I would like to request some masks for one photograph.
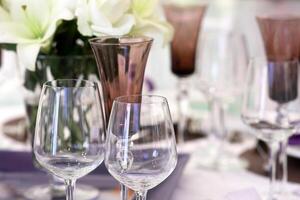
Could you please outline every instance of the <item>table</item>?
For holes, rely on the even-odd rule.
[[[247,170],[229,171],[218,172],[197,166],[197,160],[199,157],[196,150],[208,141],[202,140],[198,140],[183,145],[179,147],[179,151],[184,152],[190,152],[192,156],[175,191],[173,200],[181,200],[185,199],[194,200],[231,200],[230,196],[234,196],[235,194],[240,192],[255,196],[256,194],[262,195],[268,191],[268,186],[269,182],[267,177],[256,174]],[[250,141],[241,146],[240,145],[231,147],[232,152],[239,154],[252,148],[253,147]],[[300,190],[300,184],[288,183],[287,189],[298,193]],[[238,198],[232,198],[232,200],[238,200]],[[255,200],[255,198],[250,198],[251,200]],[[298,159],[298,165],[300,162]]]

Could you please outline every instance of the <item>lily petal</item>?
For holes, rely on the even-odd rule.
[[[135,14],[140,16],[141,17],[146,18],[152,16],[155,12],[155,10],[158,4],[158,0],[132,0],[132,9]]]
[[[75,14],[77,17],[77,23],[78,29],[81,34],[85,36],[92,36],[93,34],[93,32],[90,25],[90,16],[89,7],[86,1],[87,0],[78,0],[77,3],[77,7],[75,13]]]
[[[35,70],[35,63],[41,47],[41,44],[36,43],[34,44],[18,44],[17,47],[17,53],[20,64],[30,70],[33,71]]]
[[[107,1],[102,1],[101,5],[101,10],[105,16],[109,19],[109,21],[113,24],[119,21],[123,16],[129,9],[131,4],[131,0],[105,0]],[[98,6],[99,8],[99,5]]]
[[[0,22],[0,43],[31,43],[34,41],[39,40],[34,38],[34,37],[26,25],[20,23],[14,22]]]
[[[135,19],[132,15],[126,14],[128,15],[124,15],[122,19],[116,24],[115,23],[113,27],[100,26],[92,25],[91,27],[93,31],[95,36],[112,35],[127,35],[131,30],[135,23]]]
[[[170,41],[172,40],[174,34],[174,30],[172,26],[168,23],[157,19],[139,19],[138,21],[137,32],[145,30],[145,32],[149,33],[150,32],[154,33],[156,32],[160,34],[161,34],[164,39],[163,45],[165,45]]]
[[[4,8],[0,6],[0,21],[6,21],[10,20],[10,18],[9,14]]]
[[[62,19],[65,20],[72,20],[75,16],[75,11],[76,1],[74,0],[52,0],[53,2],[53,9],[52,16],[54,16],[54,19],[52,19],[57,21]],[[42,0],[38,0],[40,1]]]
[[[90,0],[89,6],[90,14],[90,18],[92,25],[103,27],[112,27],[112,24],[107,16],[106,17],[103,11],[102,13],[102,9],[100,9],[98,4],[97,4],[96,0]]]

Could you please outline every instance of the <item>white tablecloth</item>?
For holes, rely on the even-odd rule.
[[[191,153],[191,158],[185,169],[180,181],[175,191],[173,198],[175,200],[186,200],[184,199],[193,200],[247,200],[247,197],[252,200],[260,199],[268,193],[269,179],[255,174],[246,170],[218,171],[202,168],[197,164],[197,160],[202,158],[197,152],[207,143],[207,140],[200,140],[186,143],[178,148],[180,152],[187,152]],[[249,139],[242,144],[230,146],[227,149],[233,153],[239,154],[250,148],[253,148],[253,140]],[[300,191],[300,185],[289,183],[287,186],[287,190],[295,192]],[[242,193],[243,198],[240,197]]]

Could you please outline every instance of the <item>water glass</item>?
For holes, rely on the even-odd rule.
[[[64,179],[67,186],[66,193],[67,200],[74,200],[74,193],[75,183],[77,179],[84,176],[99,166],[104,159],[105,133],[105,126],[100,98],[99,91],[97,84],[93,82],[81,80],[55,80],[44,83],[41,93],[37,117],[34,141],[34,154],[38,163],[50,173],[60,178]]]
[[[167,178],[173,171],[177,163],[177,157],[176,144],[173,126],[168,105],[166,98],[158,96],[136,95],[138,96],[125,96],[117,98],[114,101],[108,127],[107,134],[105,164],[110,174],[120,182],[129,188],[135,191],[137,199],[146,199],[146,195],[148,190],[155,187]]]

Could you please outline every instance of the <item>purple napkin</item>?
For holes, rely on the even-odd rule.
[[[2,161],[0,164],[0,172],[14,173],[16,172],[20,173],[29,172],[33,173],[36,172],[42,172],[41,170],[34,166],[33,161],[32,153],[28,152],[5,151],[0,151],[0,157]],[[108,175],[108,172],[104,164],[102,163],[99,167],[89,174],[97,175],[102,174]]]
[[[153,200],[160,200],[158,199],[167,200],[171,200],[172,198],[173,193],[179,180],[188,161],[189,157],[187,154],[179,154],[178,156],[178,160],[177,165],[174,171],[173,172],[166,180],[156,187],[148,192],[148,198],[146,199]]]
[[[33,165],[32,154],[28,152],[20,152],[4,151],[0,151],[0,157],[2,161],[0,164],[0,182],[5,183],[9,183],[18,187],[27,187],[33,184],[33,185],[45,183],[49,180],[46,173],[38,169]],[[163,199],[164,200],[170,200],[178,182],[183,172],[185,166],[189,158],[188,154],[178,154],[178,160],[177,165],[172,174],[162,183],[153,189],[148,192],[148,199],[151,200]],[[88,175],[80,179],[78,182],[94,186],[101,189],[109,189],[114,188],[118,186],[118,182],[111,176],[109,174],[103,163],[100,166]]]
[[[288,142],[290,146],[291,145],[300,145],[300,135],[299,134],[295,134],[297,135],[294,135],[290,137]]]

